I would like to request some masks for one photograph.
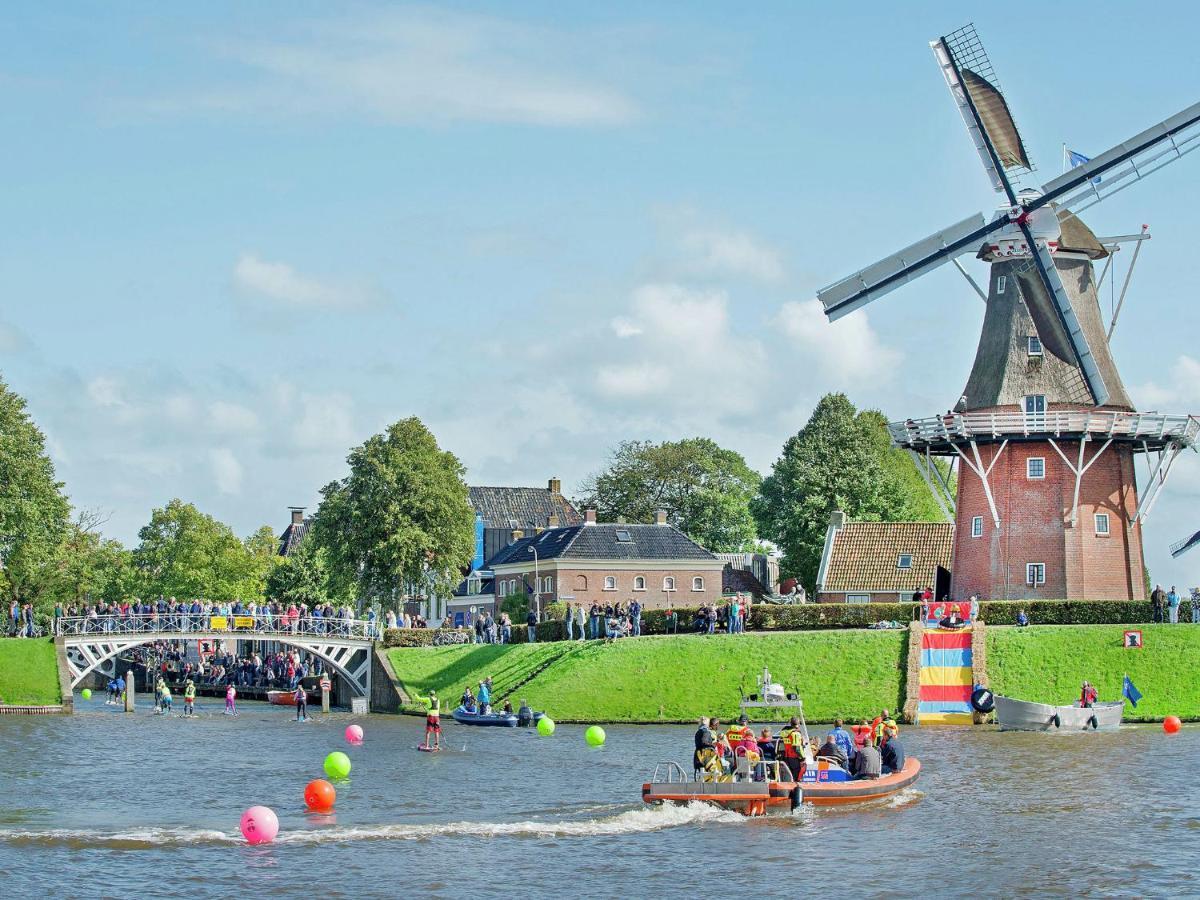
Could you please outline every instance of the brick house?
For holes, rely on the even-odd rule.
[[[950,587],[950,569],[956,527],[950,522],[850,522],[842,511],[832,513],[818,572],[816,597],[818,602],[896,602],[910,600],[914,592],[929,587],[936,599],[948,594]]]
[[[594,510],[587,510],[584,524],[547,529],[538,534],[521,538],[496,555],[490,562],[498,601],[512,594],[525,594],[543,605],[563,600],[583,604],[639,601],[645,608],[685,607],[721,601],[723,561],[666,522],[665,513],[658,513],[655,524],[596,524]]]

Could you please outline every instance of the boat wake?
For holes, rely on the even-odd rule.
[[[588,820],[533,820],[491,823],[464,822],[419,824],[371,824],[292,830],[284,828],[274,843],[278,845],[304,845],[362,841],[396,841],[425,840],[443,837],[584,837],[629,835],[652,832],[689,825],[746,822],[745,818],[737,813],[702,804],[690,804],[685,806],[646,807]],[[120,850],[152,849],[167,846],[237,845],[246,843],[240,835],[211,829],[145,826],[105,832],[82,829],[56,829],[36,831],[0,830],[0,845],[77,849],[93,848]]]

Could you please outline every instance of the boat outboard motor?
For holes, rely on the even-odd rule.
[[[522,704],[517,713],[517,723],[519,727],[527,727],[531,725],[533,721],[533,714],[530,708],[526,705]]]

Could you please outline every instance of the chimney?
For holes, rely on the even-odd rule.
[[[561,494],[561,480],[555,477],[551,477],[548,482],[548,490],[553,494]]]
[[[302,525],[304,520],[304,507],[289,507],[291,514],[291,524],[295,526]]]
[[[616,519],[616,524],[621,525],[626,524],[626,519],[624,515],[619,515]]]
[[[659,526],[665,526],[667,523],[667,515],[666,511],[661,509],[655,511],[655,524]]]
[[[840,510],[834,510],[830,516],[830,527],[839,530],[845,525],[846,519],[846,514]]]
[[[558,514],[551,514],[548,518],[548,522],[547,527],[553,529],[558,528],[560,524],[560,520]]]
[[[511,532],[510,544],[515,543],[520,540],[524,537],[524,531],[521,529],[513,529]]]
[[[585,525],[595,525],[597,520],[597,514],[595,509],[586,509],[584,512]]]

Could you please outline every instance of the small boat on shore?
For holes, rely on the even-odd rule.
[[[294,691],[271,690],[267,692],[267,698],[268,702],[275,705],[292,706],[296,706],[295,693]]]
[[[1044,732],[1060,732],[1113,731],[1119,727],[1123,717],[1124,701],[1098,702],[1089,707],[1083,707],[1078,704],[1058,706],[1027,701],[995,695],[994,700],[995,721],[1001,730],[1014,730]]]

